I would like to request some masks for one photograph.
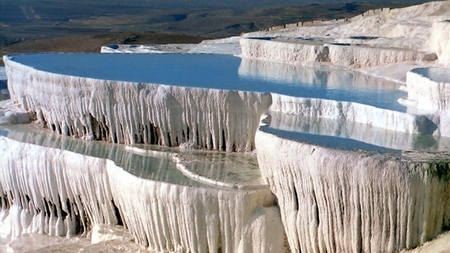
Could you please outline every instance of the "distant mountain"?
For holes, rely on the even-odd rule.
[[[198,8],[217,9],[228,8],[239,9],[275,7],[296,6],[314,4],[324,4],[343,3],[356,2],[361,3],[365,2],[380,3],[393,3],[391,4],[407,3],[411,4],[429,2],[426,0],[324,0],[320,1],[316,0],[221,0],[217,1],[205,0],[123,0],[17,0],[13,1],[9,0],[0,0],[0,12],[4,8],[9,9],[9,6],[27,5],[46,6],[54,6],[55,8],[66,7],[68,8],[78,6],[93,7],[102,8],[110,10],[111,8],[120,7],[130,8],[137,7],[157,9],[175,9]],[[84,11],[90,12],[95,11],[87,7]]]
[[[107,34],[121,32],[140,32],[149,31],[174,33],[208,37],[222,37],[236,35],[241,33],[264,29],[272,26],[301,21],[308,21],[318,18],[323,19],[347,17],[361,13],[371,8],[378,8],[382,6],[392,7],[401,3],[410,5],[421,2],[428,2],[424,0],[326,0],[322,1],[312,0],[223,0],[219,1],[203,0],[0,0],[0,45],[5,45],[25,40],[72,36],[90,34]],[[350,10],[341,7],[350,1],[355,8]]]

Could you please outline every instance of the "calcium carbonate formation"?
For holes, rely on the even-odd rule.
[[[133,236],[136,242],[153,250],[177,252],[284,252],[284,234],[278,210],[274,205],[274,197],[268,189],[242,191],[207,187],[192,187],[141,178],[131,174],[110,160],[89,156],[1,137],[0,142],[0,150],[9,150],[2,155],[3,167],[0,173],[0,180],[2,231],[12,238],[28,233],[43,233],[56,236],[71,236],[82,233],[86,233],[94,226],[104,224],[117,224],[125,226]]]
[[[168,146],[177,146],[181,145],[215,150],[236,151],[250,151],[254,149],[254,137],[260,117],[267,109],[271,102],[268,94],[247,92],[179,87],[155,84],[146,84],[103,80],[55,74],[37,70],[15,62],[8,57],[3,57],[7,68],[8,81],[12,100],[22,105],[24,109],[34,113],[42,125],[66,136],[84,137],[89,140],[104,140],[109,142],[130,144],[134,143],[157,144]]]
[[[295,41],[291,40],[259,38],[248,38],[240,41],[242,49],[242,57],[289,62],[303,62],[307,61],[314,62],[329,62],[336,65],[353,68],[358,68],[385,65],[393,63],[413,61],[433,61],[438,58],[435,53],[419,52],[413,50],[386,48],[379,48],[368,46],[345,44],[347,43],[331,43],[320,44],[320,42],[311,42],[307,40],[299,39]]]
[[[258,159],[263,176],[267,179],[273,192],[277,196],[285,229],[292,252],[394,252],[401,249],[415,247],[441,233],[450,224],[450,203],[448,196],[450,192],[448,154],[427,154],[402,152],[399,156],[373,155],[348,151],[340,151],[294,141],[268,133],[263,128],[257,132],[256,143],[258,151]]]
[[[407,82],[408,100],[414,103],[416,107],[426,109],[430,111],[448,111],[450,108],[449,100],[450,88],[450,72],[448,68],[417,68],[407,72]]]
[[[408,63],[406,82],[407,97],[399,101],[412,106],[406,113],[388,110],[357,103],[276,94],[189,88],[164,85],[99,80],[48,73],[19,64],[9,57],[4,58],[7,69],[9,90],[13,101],[33,114],[37,122],[59,134],[87,139],[129,144],[139,143],[230,151],[251,151],[256,148],[261,174],[270,188],[246,186],[244,190],[233,189],[233,184],[186,185],[145,178],[147,165],[143,164],[143,169],[127,169],[125,164],[134,162],[127,158],[118,158],[123,164],[112,161],[109,155],[101,158],[43,146],[2,137],[0,143],[4,165],[0,173],[0,189],[2,232],[12,238],[27,233],[44,233],[63,236],[85,233],[92,227],[107,224],[122,224],[130,231],[135,241],[154,250],[177,252],[394,252],[415,247],[434,238],[450,226],[450,181],[448,145],[450,114],[448,102],[449,31],[450,1],[441,1],[406,8],[368,13],[340,22],[332,22],[245,34],[240,41],[243,59],[238,73],[248,77],[261,75],[295,81],[304,78],[338,87],[343,83],[364,84],[368,77],[334,74],[324,75],[296,70],[298,66],[292,65],[274,69],[270,62],[256,61],[256,59],[294,63],[317,62],[377,73],[398,67],[398,63]],[[382,151],[349,150],[310,144],[295,137],[304,133],[330,137],[347,138],[383,147]],[[180,165],[184,175],[209,183],[206,171],[193,172]],[[109,47],[103,50],[110,52],[128,51],[129,47]],[[156,48],[148,46],[145,50],[174,50],[171,46]],[[227,47],[235,49],[237,38],[227,41]],[[195,47],[184,50],[202,52],[202,48]],[[408,151],[425,149],[429,152]]]
[[[448,38],[450,38],[450,20],[441,20],[441,21],[433,23],[431,32],[430,39],[431,48],[435,51],[438,56],[440,62],[450,66],[450,45],[448,42]]]
[[[415,115],[382,109],[357,103],[335,101],[333,100],[293,97],[282,95],[272,94],[273,103],[270,109],[270,111],[302,116],[316,117],[341,120],[366,124],[375,127],[413,134],[433,134],[439,126],[427,117],[423,115]]]

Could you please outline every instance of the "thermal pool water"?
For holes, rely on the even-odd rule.
[[[406,164],[415,170],[424,167],[434,179],[441,167],[432,160],[409,161],[410,151],[448,151],[447,138],[432,135],[440,127],[424,115],[407,114],[407,108],[396,101],[407,94],[399,90],[400,84],[338,68],[312,67],[255,60],[226,55],[194,54],[99,54],[48,53],[5,56],[11,99],[36,115],[37,122],[62,135],[54,135],[27,125],[1,128],[1,145],[9,151],[5,157],[8,165],[0,181],[3,191],[3,210],[10,213],[11,224],[22,224],[12,228],[9,236],[13,238],[26,233],[47,233],[51,235],[72,235],[86,232],[88,222],[96,226],[103,224],[124,225],[138,244],[157,250],[205,252],[284,252],[288,241],[292,251],[317,247],[329,250],[335,245],[342,250],[374,250],[377,242],[389,242],[386,251],[415,246],[440,232],[440,222],[428,223],[419,219],[405,225],[405,219],[396,219],[394,209],[406,213],[414,213],[416,208],[407,201],[399,201],[394,208],[384,205],[380,210],[387,214],[393,213],[391,225],[372,219],[365,228],[374,227],[385,232],[371,234],[361,239],[359,235],[334,228],[337,235],[359,243],[351,244],[333,242],[333,233],[323,232],[320,217],[332,220],[333,210],[313,208],[303,208],[308,216],[315,216],[312,222],[289,224],[300,209],[299,192],[304,192],[305,203],[318,195],[314,192],[324,190],[318,185],[289,184],[284,181],[304,167],[296,167],[301,159],[319,166],[322,162],[332,169],[335,158],[357,162],[361,159],[368,162],[364,170],[347,170],[350,161],[341,166],[348,177],[354,177],[358,173],[367,173],[368,181],[379,164],[389,164],[402,178],[392,183],[399,189],[416,180],[423,189],[428,184],[429,176],[401,171]],[[395,229],[400,223],[404,227],[432,226],[424,237],[411,232],[405,235]],[[350,225],[362,224],[361,216],[373,214],[356,209],[341,219],[351,218]],[[386,197],[392,187],[382,180],[374,185]],[[353,182],[355,189],[344,185],[354,195],[365,185]],[[21,176],[9,177],[18,169],[33,180],[29,182]],[[233,151],[254,152],[256,146],[258,163],[254,155],[229,153]],[[440,220],[447,212],[435,213],[430,211],[429,216]],[[56,187],[33,187],[55,181]],[[438,181],[437,187],[446,192],[445,182]],[[90,143],[75,137],[104,141]],[[325,194],[315,204],[327,203]],[[353,202],[349,200],[344,206],[350,210]],[[327,245],[308,244],[310,240]],[[387,234],[385,226],[394,226]],[[388,155],[384,161],[380,153]],[[423,198],[410,193],[415,198]],[[164,147],[145,144],[158,144]]]
[[[366,75],[348,70],[306,67],[286,64],[244,59],[229,55],[199,54],[109,54],[51,53],[29,54],[7,56],[13,61],[43,71],[57,74],[107,80],[170,85],[176,86],[211,89],[245,91],[264,93],[274,93],[298,97],[308,97],[361,103],[381,108],[399,111],[405,111],[406,107],[399,105],[396,100],[407,94],[397,89],[401,85],[380,79],[367,77]]]

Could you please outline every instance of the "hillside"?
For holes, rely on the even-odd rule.
[[[220,38],[238,35],[242,33],[267,29],[273,26],[301,21],[322,20],[327,20],[352,17],[371,9],[386,7],[400,7],[413,4],[371,3],[355,3],[311,4],[302,6],[284,7],[274,7],[238,9],[172,9],[159,9],[141,5],[130,4],[126,7],[112,3],[108,5],[68,5],[67,1],[59,1],[49,0],[32,3],[26,3],[22,1],[7,3],[0,3],[0,55],[14,53],[52,51],[99,51],[100,46],[113,43],[134,44],[173,43],[196,43],[206,38]]]

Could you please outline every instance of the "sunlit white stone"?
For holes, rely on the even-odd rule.
[[[281,223],[279,211],[274,205],[275,200],[268,188],[243,191],[208,187],[195,187],[152,180],[138,177],[138,171],[132,171],[134,175],[115,164],[112,160],[90,156],[14,140],[6,137],[0,137],[0,149],[9,151],[2,154],[4,165],[0,173],[0,187],[2,227],[1,236],[13,239],[27,233],[43,233],[56,236],[70,236],[80,233],[86,233],[94,226],[123,224],[129,231],[136,242],[155,250],[185,252],[285,252],[284,233]],[[93,237],[94,242],[105,240],[110,235],[100,235],[97,230]],[[144,164],[142,170],[154,170],[158,174],[158,168],[146,168]],[[41,142],[51,144],[54,138]],[[119,162],[126,163],[125,156]],[[81,151],[80,147],[71,147]]]
[[[266,132],[262,129],[256,135],[257,154],[262,173],[267,179],[273,192],[278,198],[283,222],[292,252],[394,252],[401,249],[415,247],[437,236],[450,222],[450,202],[447,196],[450,192],[450,186],[448,164],[442,161],[450,159],[447,154],[429,154],[404,152],[399,156],[379,155],[370,155],[363,152],[344,151],[316,146],[282,138]]]

